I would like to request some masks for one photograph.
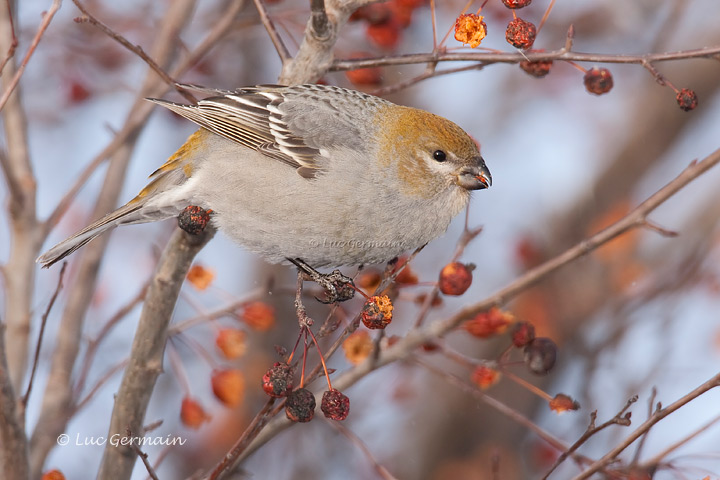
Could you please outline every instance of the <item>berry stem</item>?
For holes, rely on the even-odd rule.
[[[537,32],[539,35],[539,33],[546,21],[549,16],[550,13],[554,6],[555,2],[555,0],[551,0],[551,1],[546,10],[537,28]]]
[[[552,397],[541,389],[525,380],[517,376],[511,372],[503,369],[503,374],[508,378],[533,393],[549,402],[553,399]]]
[[[328,385],[328,389],[332,391],[332,387],[326,363],[318,342],[316,338],[310,329],[307,330],[318,352],[322,366]]]

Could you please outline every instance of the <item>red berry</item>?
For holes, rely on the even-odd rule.
[[[552,369],[556,361],[557,353],[557,347],[551,339],[544,337],[537,337],[524,348],[524,362],[532,373],[539,375],[545,375]]]
[[[314,395],[308,390],[304,388],[298,388],[288,395],[285,405],[285,410],[287,418],[292,421],[302,423],[309,422],[313,417],[316,404]]]
[[[287,396],[292,392],[293,386],[294,369],[286,363],[277,362],[263,375],[262,382],[262,387],[265,393],[270,396],[275,398]]]
[[[348,397],[338,390],[332,389],[325,392],[324,391],[321,402],[321,409],[325,416],[330,419],[340,421],[346,419],[349,413],[350,402]]]
[[[530,5],[532,0],[502,0],[503,4],[507,7],[511,9],[517,9],[525,7],[529,5]]]
[[[605,68],[593,67],[585,73],[584,79],[584,83],[587,91],[596,95],[601,95],[610,91],[613,86],[613,79],[609,70]]]
[[[676,98],[677,102],[681,109],[685,111],[689,111],[694,109],[698,106],[698,101],[696,93],[690,89],[684,88],[677,93]]]
[[[189,397],[185,397],[182,401],[180,415],[182,423],[190,428],[197,429],[204,423],[210,420],[211,418],[205,411],[201,404],[195,400]]]
[[[541,78],[545,76],[549,73],[553,63],[552,59],[548,61],[524,61],[519,64],[520,68],[528,74],[532,76],[537,78]],[[539,52],[543,52],[545,49],[539,49],[535,50],[531,50],[527,53]]]
[[[515,324],[512,329],[511,334],[512,342],[515,347],[520,348],[525,346],[535,339],[535,328],[531,323],[522,321]]]
[[[476,267],[472,264],[465,265],[459,262],[452,262],[444,267],[441,271],[439,281],[439,289],[444,294],[458,296],[463,294],[470,286],[472,282],[472,271]]]
[[[506,32],[506,40],[512,45],[517,48],[524,49],[529,49],[534,43],[537,32],[535,25],[532,23],[519,18],[514,18],[508,25]]]
[[[382,24],[372,24],[367,26],[367,35],[374,44],[384,49],[389,50],[396,47],[400,38],[400,31],[398,26],[390,21]]]

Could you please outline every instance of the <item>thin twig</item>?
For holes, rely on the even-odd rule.
[[[637,401],[638,397],[634,396],[628,400],[623,408],[611,419],[598,426],[595,425],[597,415],[597,411],[592,411],[590,423],[581,437],[569,448],[562,453],[541,480],[546,480],[556,468],[575,452],[581,446],[590,438],[599,432],[612,425],[617,425],[630,426],[630,413],[625,413],[627,409]]]
[[[271,20],[268,15],[262,0],[253,0],[255,4],[263,24],[283,64],[291,58],[290,54]]]
[[[602,63],[633,64],[643,64],[649,62],[656,62],[680,60],[698,58],[712,58],[720,53],[720,46],[660,53],[654,53],[639,55],[604,54],[586,53],[567,51],[563,48],[555,51],[541,52],[504,53],[498,52],[472,51],[450,52],[443,51],[392,56],[351,59],[341,59],[335,60],[329,70],[334,71],[342,71],[363,68],[439,62],[470,61],[488,63],[518,63],[526,61],[568,61]]]
[[[154,480],[159,480],[159,479],[153,467],[150,463],[148,459],[148,455],[142,451],[136,442],[132,442],[132,449],[138,456],[142,461],[150,477]],[[129,438],[132,437],[132,433],[130,429],[126,429],[126,433]]]
[[[114,40],[147,63],[154,72],[167,84],[174,88],[186,99],[192,103],[197,103],[197,100],[189,91],[178,86],[177,82],[145,52],[141,46],[133,44],[123,36],[112,29],[90,13],[79,0],[71,0],[84,15],[75,19],[77,23],[86,22],[98,28],[109,37]]]
[[[641,425],[603,457],[592,464],[584,471],[579,475],[574,478],[574,480],[584,480],[589,478],[615,460],[618,455],[648,431],[654,425],[667,416],[713,388],[720,386],[720,373],[719,373],[695,389],[663,409],[656,410],[651,417]]]
[[[54,16],[61,6],[61,0],[53,0],[51,7],[46,11],[42,21],[31,43],[25,56],[19,66],[15,74],[0,99],[0,110],[3,109],[8,99],[17,86],[31,57],[35,51],[38,45]]]
[[[63,279],[67,266],[67,262],[63,262],[62,267],[59,274],[56,288],[44,313],[41,318],[40,329],[38,334],[38,338],[30,376],[26,391],[22,398],[21,403],[23,409],[27,406],[28,400],[31,393],[36,372],[38,365],[41,348],[48,317],[63,286]]]
[[[640,439],[631,461],[631,465],[636,464],[641,456],[642,451],[646,441],[648,437],[648,434],[644,434]],[[651,418],[653,413],[655,409],[655,401],[657,394],[657,389],[653,386],[651,393],[648,403],[647,418]]]
[[[337,421],[326,419],[326,423],[340,432],[344,436],[354,445],[359,448],[381,478],[385,480],[397,480],[397,478],[393,475],[382,465],[379,462],[372,453],[364,442],[353,432]]]
[[[643,462],[638,467],[642,469],[656,465],[671,453],[696,437],[719,422],[720,422],[720,415],[717,415],[704,425],[693,432],[672,444],[651,458]]]

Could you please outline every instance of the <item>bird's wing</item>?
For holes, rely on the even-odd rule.
[[[262,85],[231,91],[208,89],[191,85],[187,88],[214,95],[200,101],[195,105],[185,105],[157,99],[147,99],[167,108],[185,118],[214,133],[296,168],[300,176],[312,178],[322,171],[324,158],[328,148],[341,144],[353,148],[360,148],[361,135],[356,125],[357,119],[348,114],[348,110],[357,112],[357,108],[369,108],[386,101],[362,93],[335,87],[316,85],[301,85],[293,87],[270,85]],[[352,103],[355,109],[349,109],[347,102]]]

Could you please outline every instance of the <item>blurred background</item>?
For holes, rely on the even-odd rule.
[[[641,65],[603,64],[613,75],[614,89],[601,97],[586,92],[581,70],[558,61],[544,78],[533,78],[514,64],[489,64],[480,69],[432,78],[384,96],[394,102],[419,107],[453,120],[476,138],[493,177],[493,188],[474,194],[468,224],[484,228],[460,259],[477,265],[471,289],[458,298],[447,297],[428,314],[430,323],[488,296],[522,273],[617,220],[680,173],[691,161],[710,155],[720,144],[720,63],[715,59],[682,59],[653,65],[676,87],[695,90],[700,106],[688,113],[678,108],[672,88],[660,85]],[[647,417],[650,402],[672,403],[717,373],[720,362],[720,256],[718,230],[720,169],[703,175],[653,213],[650,220],[681,235],[670,239],[648,230],[631,232],[556,272],[503,307],[517,318],[533,323],[539,335],[553,338],[559,349],[556,367],[545,377],[532,376],[520,365],[512,371],[553,395],[561,391],[579,401],[581,410],[558,415],[529,391],[504,378],[485,393],[518,411],[570,446],[586,429],[591,411],[598,410],[598,424],[613,417],[633,394],[632,427],[613,426],[595,436],[579,451],[599,459]],[[151,463],[161,458],[159,478],[180,478],[214,465],[266,399],[258,387],[262,374],[276,359],[275,344],[291,350],[298,331],[293,309],[294,270],[285,266],[270,266],[219,234],[195,259],[209,286],[186,283],[174,315],[176,324],[199,318],[169,342],[165,368],[155,390],[145,422],[164,421],[153,434],[186,437],[183,447],[146,447]],[[415,362],[402,362],[376,371],[345,392],[352,400],[350,419],[343,423],[395,477],[403,479],[540,479],[559,454],[530,431]],[[58,13],[26,69],[20,85],[28,124],[29,151],[37,181],[37,212],[41,220],[51,213],[76,178],[124,125],[148,66],[91,25],[72,21],[81,13],[68,1]],[[66,429],[71,438],[105,436],[121,374],[116,367],[127,358],[141,305],[132,303],[147,281],[175,222],[118,228],[110,237],[84,323],[80,359],[105,325],[125,305],[128,311],[106,337],[90,365],[80,399],[100,380],[107,381],[72,418]],[[571,24],[575,27],[574,51],[618,55],[670,52],[720,45],[720,3],[713,0],[557,1],[532,48],[560,49]],[[293,426],[254,453],[241,468],[251,478],[381,478],[364,452],[323,418]],[[281,65],[251,2],[246,2],[225,36],[177,80],[226,89],[276,81]],[[366,17],[345,25],[336,47],[336,58],[428,52],[434,47],[430,4],[417,1],[405,26],[383,30]],[[146,179],[196,128],[188,122],[157,108],[136,137],[118,203],[124,203],[145,185]],[[427,246],[411,264],[421,283],[401,288],[387,335],[403,336],[413,325],[420,309],[417,299],[452,257],[465,220],[461,214],[442,238]],[[720,477],[720,428],[716,425],[647,466],[647,479]],[[117,32],[148,51],[170,1],[91,1],[84,5]],[[720,393],[712,390],[653,427],[638,459],[640,465],[720,415]],[[75,284],[77,255],[70,258],[64,289],[50,315],[28,415],[28,433],[40,419],[41,404],[61,316]],[[88,223],[106,172],[105,164],[95,171],[44,244],[46,249]],[[103,447],[70,445],[51,450],[44,469],[60,468],[68,478],[84,478],[99,465]],[[227,13],[230,1],[198,1],[192,18],[178,35],[180,54],[192,50]],[[307,1],[265,1],[273,20],[292,53],[297,49],[309,12]],[[327,73],[324,83],[383,92],[424,72],[424,65],[381,68],[379,78],[363,84],[342,72]],[[479,341],[460,329],[447,337],[444,347],[473,359],[494,359],[508,344],[507,335]],[[514,53],[503,34],[513,14],[497,0],[490,0],[482,11],[489,33],[480,47]],[[246,379],[241,404],[230,409],[218,401],[210,387],[213,370],[237,368]],[[16,31],[22,56],[50,1],[19,1]],[[59,268],[37,271],[32,339],[57,282]],[[225,359],[214,343],[221,328],[243,329],[247,351],[237,359]],[[189,393],[212,418],[195,431],[180,421],[181,401]],[[422,361],[465,380],[472,371],[440,352],[418,353]],[[465,5],[463,1],[437,1],[437,35],[441,40]],[[13,241],[7,210],[0,211],[0,262],[7,263]],[[273,308],[273,324],[248,324],[246,300]],[[517,15],[538,25],[550,1],[536,0]],[[569,459],[551,478],[570,478],[582,471]],[[353,366],[340,350],[329,366],[342,371]],[[362,305],[357,298],[339,309],[350,319]],[[320,321],[329,310],[312,304],[314,316]],[[392,1],[375,15],[396,15]],[[133,478],[146,478],[147,471],[138,462]],[[451,35],[445,43],[450,50],[462,47]],[[84,369],[80,360],[73,373],[76,382]],[[0,197],[7,198],[7,186],[0,182]],[[620,457],[630,461],[636,446]]]

